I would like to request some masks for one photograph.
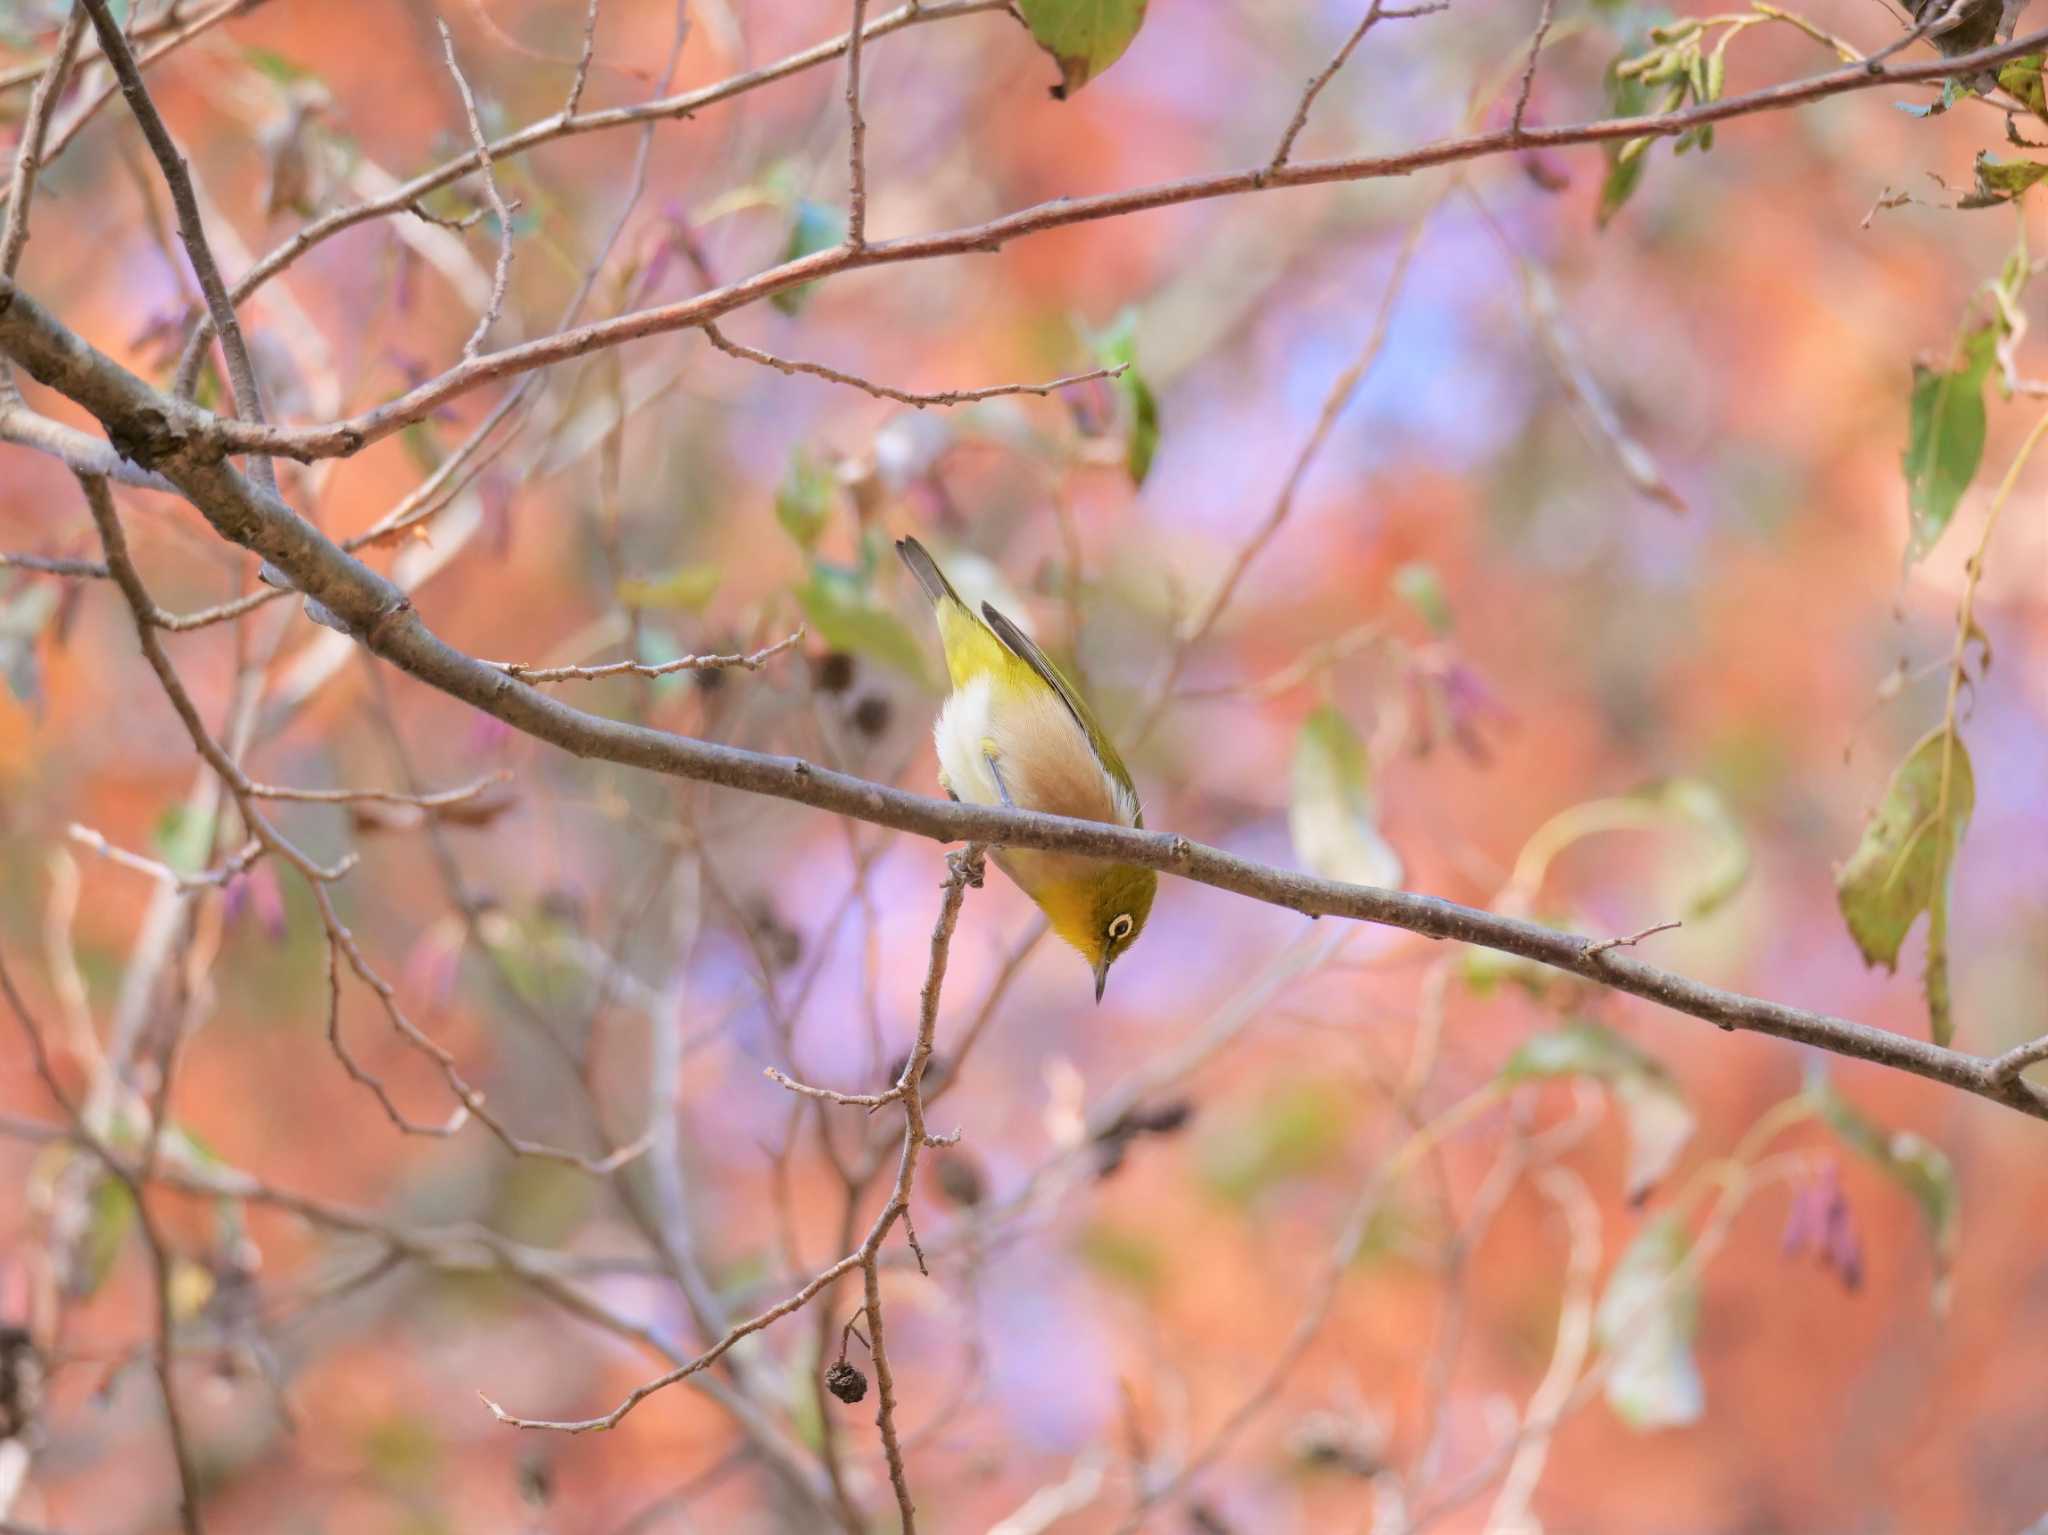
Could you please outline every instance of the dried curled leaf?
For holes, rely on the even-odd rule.
[[[1964,209],[1978,209],[2002,205],[2014,201],[2048,175],[2048,164],[2026,159],[2002,161],[1981,150],[1974,164],[1975,186],[1973,191],[1959,200],[1957,207]]]
[[[1962,740],[1944,728],[1930,733],[1916,745],[1892,775],[1883,800],[1852,855],[1835,876],[1841,914],[1867,963],[1895,969],[1902,941],[1923,911],[1929,915],[1929,943],[1926,978],[1932,1036],[1945,1045],[1953,1034],[1947,974],[1947,899],[1956,850],[1965,833],[1974,805],[1974,776]]]

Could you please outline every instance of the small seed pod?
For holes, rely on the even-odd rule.
[[[892,713],[890,701],[884,696],[870,693],[859,700],[852,713],[852,722],[856,730],[870,738],[879,737],[888,727]]]
[[[856,1366],[842,1358],[829,1368],[825,1376],[825,1384],[832,1395],[844,1403],[851,1405],[859,1403],[866,1395],[868,1384],[866,1375]]]
[[[970,1154],[956,1149],[936,1155],[934,1159],[934,1171],[937,1188],[943,1197],[954,1205],[971,1208],[980,1204],[985,1197],[985,1182],[978,1164]]]
[[[813,682],[818,691],[829,694],[843,693],[851,687],[856,673],[855,658],[847,652],[834,650],[817,657],[813,662]]]

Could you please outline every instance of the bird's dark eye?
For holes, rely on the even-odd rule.
[[[1132,932],[1134,924],[1131,916],[1126,912],[1113,917],[1106,930],[1109,940],[1113,943],[1122,941]]]

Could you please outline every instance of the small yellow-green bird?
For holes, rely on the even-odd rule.
[[[933,727],[942,785],[955,800],[1050,813],[1141,828],[1141,808],[1130,773],[1075,688],[1025,633],[988,603],[976,617],[917,539],[905,537],[895,547],[933,604],[953,688]],[[1151,869],[1068,854],[1027,849],[996,849],[993,855],[999,867],[1043,910],[1053,930],[1091,963],[1099,1003],[1111,965],[1135,942],[1147,922],[1158,880]]]

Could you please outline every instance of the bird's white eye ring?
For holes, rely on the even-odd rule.
[[[1107,935],[1112,942],[1121,941],[1131,933],[1134,925],[1132,917],[1127,913],[1121,913],[1114,917],[1107,926]]]

